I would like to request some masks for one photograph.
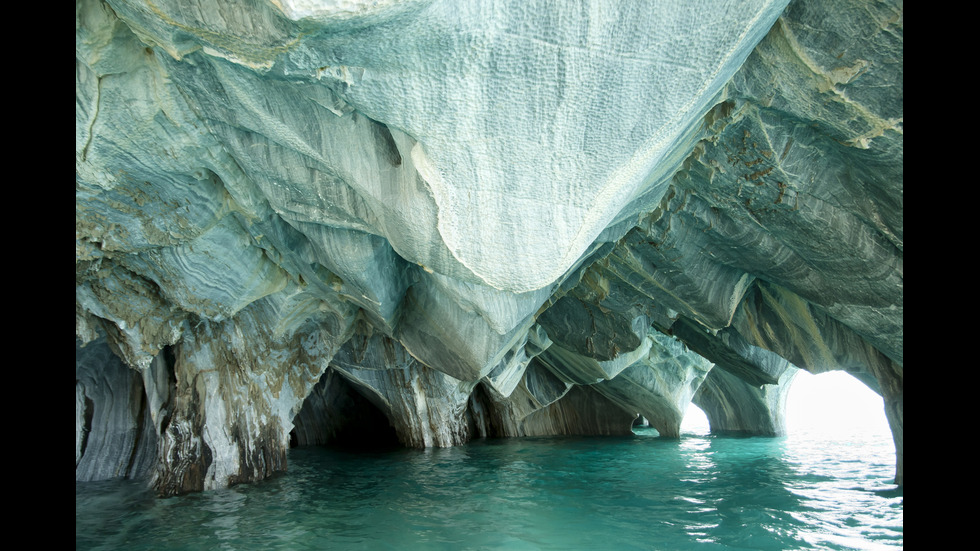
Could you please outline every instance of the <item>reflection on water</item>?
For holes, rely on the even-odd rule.
[[[703,546],[715,549],[787,549],[813,546],[824,549],[874,549],[903,547],[903,507],[901,491],[890,484],[895,459],[883,460],[879,448],[891,449],[888,437],[857,442],[819,443],[790,438],[734,438],[688,435],[678,441],[647,437],[607,438],[554,438],[486,440],[455,448],[355,454],[318,448],[291,449],[288,473],[260,483],[175,498],[153,499],[138,484],[122,482],[76,484],[76,543],[78,549],[600,549],[682,549]]]

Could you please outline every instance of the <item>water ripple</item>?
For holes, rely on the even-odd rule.
[[[822,445],[807,440],[694,436],[676,440],[653,438],[546,438],[478,441],[458,448],[355,454],[318,448],[291,449],[288,473],[260,483],[176,498],[155,499],[133,482],[76,483],[76,549],[531,549],[775,549],[891,549],[903,547],[903,497],[889,481],[894,464],[884,459],[887,440],[862,451],[836,443]]]

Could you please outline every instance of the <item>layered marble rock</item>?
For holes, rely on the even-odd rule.
[[[786,423],[785,412],[790,385],[798,370],[793,367],[784,371],[776,384],[754,385],[723,369],[712,370],[698,389],[692,400],[705,414],[709,421],[710,430],[714,434],[729,434],[753,436],[781,436],[786,434]]]
[[[285,468],[288,444],[364,443],[364,432],[408,446],[449,446],[477,437],[564,434],[626,434],[640,415],[667,437],[675,436],[688,402],[702,403],[715,429],[778,435],[785,391],[795,369],[849,371],[884,396],[898,455],[898,481],[902,483],[903,365],[902,4],[885,2],[563,2],[410,0],[383,3],[269,2],[82,0],[76,3],[76,479],[147,476],[162,495],[258,480]]]
[[[156,408],[149,404],[143,388],[142,378],[139,372],[128,367],[111,351],[104,337],[81,349],[76,342],[76,480],[89,481],[120,477],[139,478],[146,476],[155,465],[158,434],[152,421],[150,412]]]

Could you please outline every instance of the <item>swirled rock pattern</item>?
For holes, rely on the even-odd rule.
[[[701,403],[716,430],[779,435],[786,388],[796,370],[847,370],[883,395],[896,444],[899,483],[903,482],[903,17],[901,2],[627,2],[401,0],[385,2],[79,0],[76,4],[76,478],[147,477],[162,496],[258,480],[285,468],[289,444],[368,443],[371,435],[409,446],[450,446],[475,438],[560,434],[626,434],[641,415],[665,437],[674,437],[689,402]]]

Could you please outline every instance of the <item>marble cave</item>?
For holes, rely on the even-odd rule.
[[[161,497],[222,488],[284,472],[290,446],[385,443],[418,448],[457,446],[478,438],[629,434],[635,422],[675,439],[690,403],[704,410],[715,433],[783,435],[786,391],[796,372],[846,371],[882,396],[896,451],[895,484],[903,485],[903,10],[901,1],[849,0],[564,1],[560,0],[76,0],[76,481],[140,477]]]

